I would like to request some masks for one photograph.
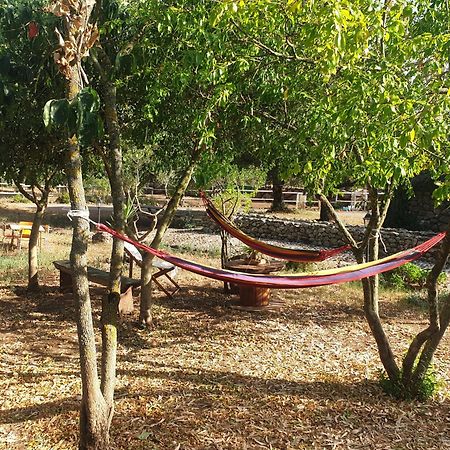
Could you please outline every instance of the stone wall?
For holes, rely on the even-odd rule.
[[[264,240],[282,241],[296,245],[306,244],[318,248],[332,248],[347,244],[338,228],[334,223],[314,221],[282,219],[256,214],[242,214],[237,217],[235,222],[240,229],[251,236]],[[386,249],[386,253],[382,244],[380,244],[381,256],[398,252],[415,246],[433,236],[435,232],[421,232],[395,228],[384,228],[381,232],[382,241]],[[172,225],[173,228],[201,228],[212,233],[218,233],[219,229],[207,215],[204,210],[185,209],[177,211],[176,217]],[[347,226],[357,242],[362,239],[365,227],[359,226]],[[427,253],[424,258],[431,259],[438,249],[438,245]]]
[[[411,180],[414,195],[411,197],[406,189],[402,187],[398,188],[391,202],[385,222],[386,226],[398,228],[399,227],[411,230],[426,231],[424,230],[442,231],[446,230],[450,221],[450,206],[449,202],[445,202],[436,208],[433,198],[433,192],[437,187],[428,172],[424,172]]]
[[[450,209],[448,203],[445,204],[436,208],[434,206],[434,202],[431,193],[423,192],[416,192],[413,198],[404,204],[404,214],[408,215],[415,229],[420,230],[429,229],[438,231],[439,230],[445,230],[450,222]]]
[[[293,220],[263,217],[249,214],[239,216],[236,222],[243,231],[252,236],[267,240],[272,240],[289,242],[294,243],[304,243],[312,246],[323,247],[337,247],[346,244],[343,235],[335,224],[326,222]],[[387,254],[390,254],[410,248],[432,237],[436,233],[430,232],[413,232],[401,229],[382,229],[381,235]],[[357,241],[361,240],[365,229],[361,226],[348,226],[348,229]],[[438,248],[434,247],[426,256],[430,258]],[[385,255],[383,244],[380,244],[381,255]]]

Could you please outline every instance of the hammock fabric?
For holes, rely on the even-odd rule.
[[[134,241],[103,224],[96,224],[99,231],[104,231],[119,239],[130,243],[144,251],[186,270],[216,280],[259,287],[264,287],[284,289],[292,289],[335,284],[358,280],[391,270],[419,258],[444,238],[445,233],[441,233],[413,248],[395,254],[376,261],[336,269],[305,273],[298,275],[283,275],[279,276],[261,275],[253,275],[205,266],[200,264],[177,257],[161,250],[157,250],[138,242]]]
[[[318,262],[323,261],[342,252],[351,248],[351,246],[347,245],[332,249],[326,250],[315,250],[293,249],[276,246],[259,241],[253,238],[237,228],[228,218],[223,215],[205,195],[203,192],[200,192],[207,214],[224,230],[250,247],[262,253],[275,258],[298,262]]]

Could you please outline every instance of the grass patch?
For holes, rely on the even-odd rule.
[[[0,259],[0,281],[8,284],[12,282],[17,282],[27,278],[28,262],[28,256],[27,252],[22,252],[23,253],[1,255],[3,256]]]

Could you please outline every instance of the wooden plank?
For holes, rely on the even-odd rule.
[[[96,268],[89,266],[87,268],[89,281],[99,284],[103,286],[108,286],[109,280],[109,272]],[[122,291],[126,291],[130,287],[138,287],[141,285],[141,281],[139,280],[123,276],[121,278]],[[59,261],[54,261],[53,263],[55,267],[62,273],[71,274],[71,270],[70,261],[66,260],[61,260]]]

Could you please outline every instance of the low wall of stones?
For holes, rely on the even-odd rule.
[[[254,214],[241,214],[234,221],[240,229],[251,236],[265,240],[282,241],[294,244],[305,244],[320,248],[332,248],[347,244],[344,237],[337,226],[333,223],[325,222],[300,220],[282,219]],[[396,228],[382,228],[381,236],[380,252],[382,256],[411,248],[433,236],[435,232],[424,232],[412,231]],[[176,217],[171,227],[176,228],[202,228],[205,232],[218,233],[218,228],[206,214],[204,210],[197,210],[187,209],[177,211]],[[347,226],[357,242],[362,239],[365,227],[359,226]],[[439,247],[437,246],[424,255],[424,259],[431,259]]]
[[[236,221],[241,230],[252,236],[268,240],[284,241],[295,243],[303,243],[319,247],[336,247],[347,244],[342,233],[336,225],[332,223],[313,221],[290,220],[249,215],[240,215]],[[391,229],[387,228],[381,230],[381,235],[382,243],[380,247],[381,254],[390,254],[410,248],[432,237],[436,233],[430,232],[413,232],[401,229]],[[364,227],[360,226],[348,226],[348,229],[356,241],[362,240],[364,231]],[[438,246],[427,253],[426,257],[431,258],[437,250]],[[383,251],[385,246],[386,252]]]

